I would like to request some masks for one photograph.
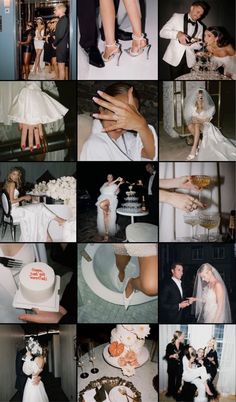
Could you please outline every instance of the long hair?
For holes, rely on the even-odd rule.
[[[20,189],[22,186],[22,173],[21,169],[17,167],[12,167],[14,168],[11,168],[7,176],[7,178],[3,188],[8,191],[8,187],[10,183],[15,183],[16,189]],[[12,173],[16,171],[17,173],[18,171],[18,178],[15,180],[17,181],[13,181],[10,176],[11,176]]]
[[[230,44],[233,46],[233,41],[229,34],[225,28],[220,26],[211,26],[210,28],[209,26],[206,30],[212,33],[217,39],[217,43],[218,47],[224,47]]]
[[[171,343],[173,343],[174,345],[175,341],[184,333],[182,331],[176,330],[173,335],[173,337],[171,341]]]

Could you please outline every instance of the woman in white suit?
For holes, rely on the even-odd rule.
[[[160,37],[166,39],[170,39],[170,42],[163,57],[163,60],[170,65],[170,69],[171,79],[173,80],[182,75],[188,73],[195,63],[195,56],[194,51],[199,50],[201,46],[200,43],[203,39],[203,25],[199,21],[207,11],[208,5],[203,1],[194,1],[191,6],[189,12],[185,14],[175,13],[173,15],[162,28],[160,32]],[[161,78],[167,78],[166,76]]]

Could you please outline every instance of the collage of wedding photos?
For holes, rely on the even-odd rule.
[[[0,402],[236,402],[236,236],[235,224],[236,202],[236,89],[235,0],[31,0],[0,0]]]

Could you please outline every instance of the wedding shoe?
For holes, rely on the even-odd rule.
[[[110,61],[115,57],[117,57],[117,66],[119,66],[119,64],[120,58],[122,54],[121,45],[119,43],[115,42],[113,44],[109,45],[106,44],[105,46],[106,48],[110,48],[115,47],[115,48],[110,54],[107,59],[104,55],[106,53],[104,52],[101,54],[102,58],[105,63]]]
[[[186,159],[188,161],[189,161],[193,160],[196,156],[196,154],[192,155],[194,154],[189,154]]]
[[[135,291],[134,289],[133,291],[129,297],[127,299],[126,294],[126,290],[128,283],[132,278],[128,277],[126,281],[124,286],[123,297],[125,310],[127,310],[134,295]]]
[[[131,47],[124,50],[132,57],[136,57],[142,54],[146,48],[147,54],[147,59],[149,59],[149,54],[151,46],[151,44],[149,44],[147,39],[145,37],[143,33],[142,33],[140,37],[138,37],[133,34],[132,36],[132,40],[134,41],[138,41],[139,43],[138,51],[137,52],[133,52]],[[144,41],[145,41],[145,46],[141,46],[141,42]]]

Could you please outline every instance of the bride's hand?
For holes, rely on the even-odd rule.
[[[204,208],[204,205],[195,198],[190,195],[186,194],[168,192],[168,200],[165,201],[175,208],[177,208],[185,211],[186,212],[191,212],[196,209],[200,207],[200,208]]]
[[[187,299],[189,303],[190,304],[191,304],[197,301],[197,298],[193,297],[187,297]]]
[[[41,377],[39,376],[32,376],[32,384],[34,385],[38,385],[41,380]]]
[[[94,118],[101,120],[112,121],[112,123],[106,127],[103,131],[108,132],[119,129],[129,130],[133,130],[139,132],[148,127],[147,123],[145,119],[139,112],[135,103],[135,100],[133,96],[133,86],[128,91],[128,104],[115,98],[115,97],[108,95],[104,92],[98,91],[99,96],[104,99],[100,99],[95,97],[93,98],[94,102],[110,112],[104,112],[92,114]]]
[[[29,322],[40,323],[46,323],[50,324],[53,323],[57,324],[61,319],[67,312],[62,306],[59,306],[59,312],[50,312],[42,311],[37,308],[32,308],[32,311],[36,314],[21,314],[18,318],[23,321]]]
[[[188,189],[190,190],[199,191],[199,187],[198,187],[192,183],[191,178],[191,176],[182,176],[180,177],[175,179],[176,183],[176,184],[175,188],[182,189]]]
[[[30,150],[30,152],[33,152],[33,148],[34,144],[34,142],[38,150],[41,146],[40,142],[40,138],[43,138],[44,134],[43,133],[43,128],[42,124],[38,124],[32,125],[21,123],[23,124],[19,124],[19,129],[21,132],[21,149],[24,151],[27,145],[29,146]]]

